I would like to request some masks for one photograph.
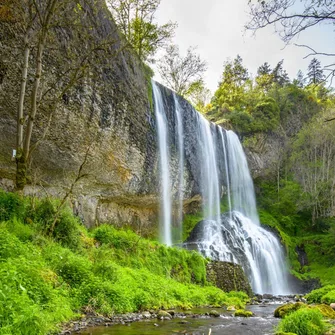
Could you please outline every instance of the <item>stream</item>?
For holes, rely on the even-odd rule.
[[[211,317],[204,315],[209,313],[210,308],[193,309],[191,313],[202,315],[198,317],[188,316],[180,318],[174,318],[170,320],[162,320],[152,319],[123,324],[118,324],[108,327],[97,327],[89,328],[79,334],[85,335],[162,335],[176,335],[180,334],[189,335],[222,335],[226,334],[233,335],[267,335],[274,334],[274,329],[280,320],[273,317],[273,312],[280,304],[249,305],[247,309],[253,312],[255,316],[248,318],[231,316],[233,312],[228,312],[221,309],[215,309],[220,313],[220,317]]]

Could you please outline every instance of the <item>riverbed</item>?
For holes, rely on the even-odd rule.
[[[278,304],[266,304],[262,305],[251,305],[246,308],[253,312],[254,316],[249,318],[239,317],[234,317],[232,312],[228,312],[222,309],[215,309],[220,313],[220,317],[211,317],[207,315],[211,310],[206,308],[192,310],[193,315],[172,318],[171,320],[164,320],[152,319],[113,325],[109,327],[96,327],[90,328],[80,333],[83,335],[144,335],[176,335],[180,334],[189,335],[222,335],[226,334],[233,335],[267,335],[274,334],[274,329],[280,320],[273,317],[273,313]]]

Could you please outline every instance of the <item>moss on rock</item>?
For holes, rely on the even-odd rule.
[[[253,313],[251,311],[239,309],[240,310],[235,311],[234,316],[237,317],[249,317],[253,316]]]
[[[316,309],[320,311],[323,316],[324,317],[330,319],[335,319],[335,311],[329,306],[324,304],[312,305],[308,305],[301,302],[298,302],[294,304],[290,303],[279,307],[275,310],[274,315],[274,316],[279,318],[283,318],[289,314],[298,310],[302,308],[312,309]]]
[[[294,303],[296,304],[291,303],[284,305],[281,306],[276,309],[274,313],[274,316],[278,318],[283,318],[287,315],[301,308],[305,308],[309,306],[301,302]]]
[[[335,319],[335,311],[329,306],[325,304],[318,304],[320,305],[311,306],[311,308],[315,308],[319,310],[325,318],[334,319]]]
[[[233,291],[242,291],[246,293],[250,296],[252,296],[252,290],[245,274],[241,266],[240,265],[228,262],[216,261],[209,262],[206,267],[207,281],[211,283],[226,292]]]
[[[215,317],[219,317],[220,315],[220,313],[216,310],[211,310],[209,313],[209,315]]]

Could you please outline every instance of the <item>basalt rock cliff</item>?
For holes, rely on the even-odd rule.
[[[61,198],[74,185],[70,198],[74,210],[89,227],[106,222],[118,225],[130,224],[144,235],[153,233],[157,226],[158,216],[158,192],[159,186],[157,145],[150,77],[148,70],[119,34],[112,17],[103,0],[94,2],[94,7],[83,6],[79,12],[63,13],[69,22],[80,19],[89,29],[84,32],[74,30],[66,26],[53,28],[53,36],[44,53],[42,80],[38,113],[33,132],[32,145],[36,147],[32,154],[25,193],[40,196],[50,195]],[[15,22],[1,23],[0,32],[0,187],[11,191],[14,187],[16,165],[11,153],[16,145],[16,117],[23,60],[22,36]],[[186,149],[185,190],[185,207],[189,204],[194,208],[193,198],[199,191],[198,181],[194,177],[198,159],[192,155],[193,123],[188,119],[188,145]],[[57,95],[71,79],[71,66],[79,66],[81,59],[88,59],[80,78],[57,99]],[[175,127],[173,93],[161,86],[167,113],[171,114],[169,127]],[[25,108],[29,110],[29,98],[34,78],[33,66],[36,60],[32,51],[29,63]],[[184,118],[191,116],[192,107],[180,98],[186,112]],[[176,138],[170,138],[172,147],[176,147]],[[172,148],[172,166],[174,153]]]

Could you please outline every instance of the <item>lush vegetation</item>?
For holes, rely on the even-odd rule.
[[[225,63],[221,81],[207,109],[207,116],[215,122],[228,128],[232,128],[238,133],[246,148],[261,156],[265,154],[271,161],[255,180],[261,222],[277,230],[286,246],[292,273],[301,279],[320,278],[322,284],[335,284],[333,274],[335,270],[335,195],[334,191],[335,175],[334,167],[335,163],[335,123],[332,119],[334,115],[335,99],[332,90],[325,87],[324,78],[320,64],[316,59],[312,60],[305,77],[300,70],[294,81],[289,79],[282,60],[273,69],[267,62],[260,66],[255,77],[251,77],[244,66],[241,57],[237,56],[234,60]]]
[[[321,312],[316,309],[308,309],[302,308],[284,318],[280,323],[278,329],[282,334],[291,333],[298,335],[320,335],[324,334],[325,330],[325,325],[323,321],[323,317]]]
[[[248,297],[242,293],[226,293],[206,283],[205,268],[206,260],[197,253],[167,247],[142,238],[131,231],[115,229],[111,226],[101,226],[90,232],[86,230],[68,208],[59,208],[58,201],[46,199],[22,198],[16,194],[0,192],[0,334],[45,334],[57,329],[60,323],[76,317],[85,312],[92,312],[107,315],[156,308],[170,308],[174,307],[187,308],[198,305],[232,305],[243,308]]]

